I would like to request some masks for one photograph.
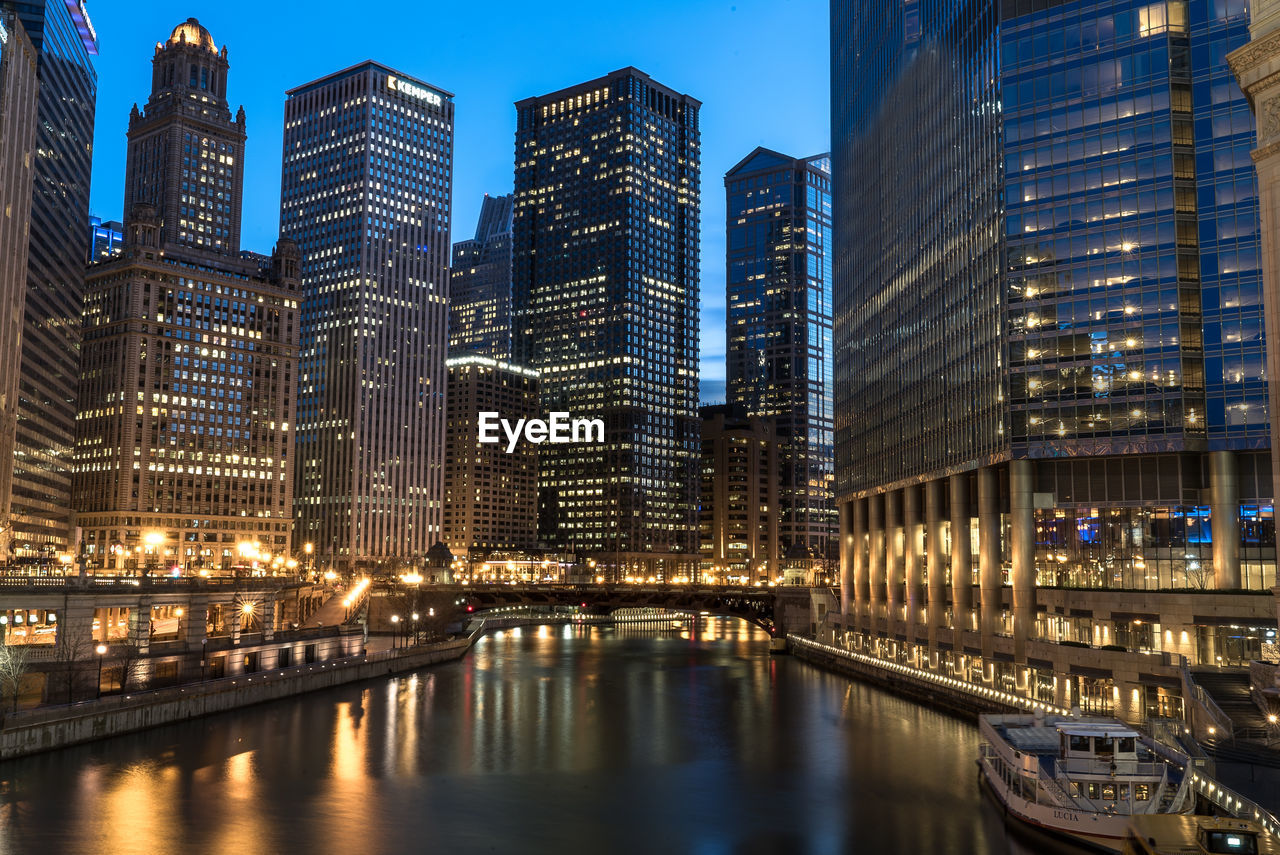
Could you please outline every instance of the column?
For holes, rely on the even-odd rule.
[[[921,513],[921,486],[914,485],[903,488],[903,523],[906,632],[909,639],[914,639],[916,629],[919,625],[923,603],[924,539],[924,529]]]
[[[972,604],[972,551],[970,531],[969,496],[968,475],[963,473],[949,476],[950,502],[951,568],[953,596],[953,626],[957,631],[969,629]],[[955,648],[960,650],[960,636],[957,634]]]
[[[868,597],[869,613],[868,628],[873,632],[878,628],[880,615],[883,607],[885,562],[885,498],[883,494],[868,496],[868,526],[869,536],[868,559]]]
[[[134,605],[130,607],[128,621],[128,642],[139,654],[144,656],[148,654],[151,635],[151,597],[142,594]]]
[[[1280,0],[1250,0],[1250,41],[1227,56],[1227,60],[1258,119],[1256,123],[1257,148],[1251,153],[1258,179],[1263,307],[1266,348],[1266,369],[1268,378],[1280,378],[1280,238],[1280,125],[1280,78],[1275,73],[1280,54]],[[1270,420],[1272,495],[1280,499],[1280,442],[1280,421],[1273,412]],[[1215,525],[1215,567],[1217,563],[1217,533]]]
[[[979,575],[980,584],[982,648],[984,658],[990,659],[994,652],[994,636],[999,615],[1002,582],[1001,575],[1000,520],[997,470],[993,467],[989,466],[978,469]]]
[[[945,600],[946,562],[944,533],[944,482],[940,478],[925,483],[925,509],[926,567],[927,573],[929,641],[931,648],[936,647],[937,629],[941,627],[946,606]]]
[[[1035,534],[1033,469],[1031,460],[1012,460],[1009,465],[1010,496],[1011,552],[1015,649],[1015,661],[1022,665],[1026,660],[1026,642],[1030,638],[1035,616],[1035,557],[1036,539]]]
[[[853,518],[854,514],[853,502],[840,502],[839,507],[840,578],[840,600],[842,620],[847,626],[850,619],[850,612],[852,601],[854,550]]]
[[[261,624],[263,628],[263,638],[267,641],[273,640],[275,634],[277,618],[277,609],[276,594],[272,592],[265,595],[262,605]]]
[[[884,526],[886,539],[885,548],[886,559],[885,572],[885,600],[888,620],[887,626],[891,634],[900,623],[898,612],[902,605],[903,549],[902,524],[902,493],[898,489],[885,494]]]
[[[1214,451],[1209,453],[1211,530],[1213,543],[1214,587],[1218,589],[1240,589],[1242,584],[1239,550],[1240,546],[1239,495],[1235,454],[1230,451]]]
[[[853,501],[853,578],[855,623],[858,629],[866,631],[865,619],[869,606],[868,566],[867,557],[868,501],[865,497]]]

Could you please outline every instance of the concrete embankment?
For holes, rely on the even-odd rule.
[[[798,658],[822,668],[870,683],[911,699],[952,713],[971,718],[983,713],[1027,711],[1031,705],[1026,699],[996,691],[980,689],[935,675],[928,675],[906,667],[896,668],[890,663],[881,662],[796,636],[791,634],[788,638],[790,652]],[[1049,711],[1058,712],[1056,708],[1040,705]]]
[[[4,715],[0,736],[0,761],[145,729],[364,680],[383,677],[461,658],[484,633],[496,630],[564,621],[532,618],[505,618],[480,621],[466,637],[408,648],[373,653],[130,694],[113,696],[69,706],[35,708]]]

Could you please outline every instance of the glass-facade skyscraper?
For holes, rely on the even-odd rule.
[[[88,247],[87,223],[97,78],[91,59],[97,52],[96,36],[82,3],[48,2],[3,2],[18,16],[38,55],[39,89],[28,254],[12,488],[13,553],[19,558],[48,560],[74,546],[71,492],[84,268]]]
[[[511,305],[513,196],[509,195],[492,197],[486,195],[483,201],[474,237],[454,244],[452,253],[449,332],[450,356],[477,355],[505,361],[511,357]]]
[[[697,564],[699,207],[700,173],[699,101],[658,83],[633,67],[563,90],[517,102],[514,229],[513,336],[515,362],[540,372],[542,408],[605,421],[604,443],[545,445],[539,450],[540,538],[546,545],[589,555],[619,578],[631,574],[669,578],[693,572]]]
[[[1249,38],[1245,0],[1073,0],[965,0],[885,4],[846,0],[832,4],[832,110],[835,211],[836,464],[849,623],[870,634],[976,651],[999,672],[1002,657],[1025,664],[1031,644],[1068,641],[1183,653],[1196,662],[1249,656],[1264,631],[1255,597],[1219,595],[1237,629],[1178,609],[1160,590],[1267,591],[1275,582],[1273,496],[1270,482],[1256,183],[1251,164],[1253,121],[1224,57]],[[1136,618],[1084,593],[1100,588],[1151,591]],[[1063,679],[1065,699],[1101,710],[1113,691]],[[1044,587],[1064,591],[1047,614]]]
[[[391,570],[398,561],[421,559],[440,538],[444,443],[454,105],[451,94],[371,60],[290,90],[286,100],[281,205],[282,235],[296,240],[303,257],[302,355],[299,375],[297,498],[298,538],[313,545],[320,562]]]
[[[777,514],[777,552],[805,571],[807,562],[834,557],[837,525],[832,493],[834,483],[831,333],[831,170],[827,154],[798,159],[759,147],[726,173],[727,214],[727,401],[743,416],[770,419],[778,449],[780,480]]]

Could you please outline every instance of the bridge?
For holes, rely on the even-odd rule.
[[[605,584],[588,585],[542,584],[468,584],[470,585],[421,586],[426,589],[453,593],[463,600],[467,611],[474,612],[509,606],[556,606],[577,607],[593,614],[608,614],[622,608],[651,608],[740,618],[761,627],[773,635],[777,634],[778,589],[766,588],[757,589],[716,586]]]

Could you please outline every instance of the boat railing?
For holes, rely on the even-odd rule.
[[[1060,806],[1068,808],[1079,808],[1080,805],[1076,797],[1072,796],[1067,789],[1063,787],[1059,779],[1042,771],[1038,777],[1041,784],[1048,794],[1058,802]],[[1069,781],[1064,774],[1063,779]]]
[[[1077,774],[1098,774],[1136,776],[1158,778],[1164,775],[1165,765],[1164,761],[1152,762],[1125,760],[1109,762],[1105,759],[1094,758],[1092,759],[1058,759],[1058,767],[1065,772]]]

